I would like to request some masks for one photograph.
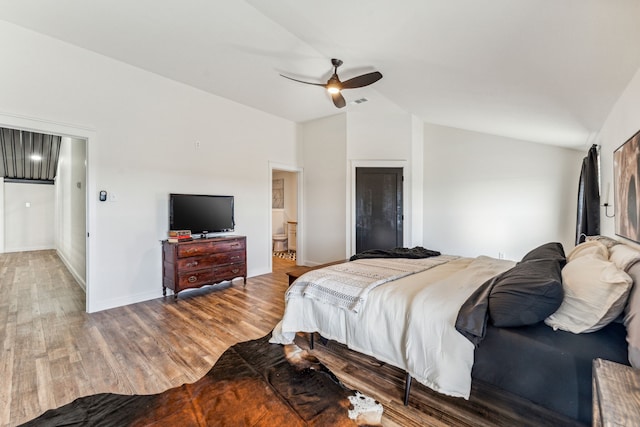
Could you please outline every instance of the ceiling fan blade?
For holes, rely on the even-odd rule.
[[[334,105],[338,108],[342,108],[346,106],[346,102],[344,98],[341,93],[337,92],[339,93],[331,94],[331,95]]]
[[[347,89],[363,87],[371,84],[379,80],[383,77],[381,73],[376,71],[377,72],[373,72],[355,77],[342,82],[342,89]]]
[[[306,84],[320,86],[325,87],[326,85],[322,83],[320,83],[308,82],[296,79],[280,74],[282,77],[298,82]]]
[[[381,79],[384,76],[379,72],[373,72],[361,75],[342,82],[340,80],[337,74],[338,67],[342,65],[342,61],[338,59],[332,59],[332,64],[334,68],[333,74],[326,84],[321,83],[309,82],[297,79],[280,74],[283,77],[300,83],[324,87],[329,92],[333,102],[337,108],[343,108],[346,106],[346,102],[340,91],[344,89],[358,88],[370,85]]]

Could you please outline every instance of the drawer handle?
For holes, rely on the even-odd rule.
[[[194,267],[198,265],[198,262],[196,261],[192,261],[194,262],[190,262],[186,264],[186,267]]]
[[[240,247],[240,244],[238,243],[233,243],[231,246],[235,248]]]
[[[188,282],[191,283],[193,283],[197,281],[197,277],[195,276],[191,276],[188,278]]]
[[[229,259],[236,260],[234,259],[238,259],[241,257],[239,256],[233,256]]]
[[[232,274],[233,272],[234,274],[239,272],[240,270],[236,268],[232,270]]]

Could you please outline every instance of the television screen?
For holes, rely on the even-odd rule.
[[[192,234],[203,234],[225,232],[233,231],[235,226],[234,217],[234,196],[176,194],[170,194],[169,219],[169,226],[170,230],[190,230]]]

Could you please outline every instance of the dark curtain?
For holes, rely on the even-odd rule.
[[[600,200],[598,174],[598,155],[597,146],[593,144],[583,162],[579,183],[577,211],[576,245],[585,241],[586,236],[597,235],[600,233]]]

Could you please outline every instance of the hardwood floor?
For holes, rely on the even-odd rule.
[[[193,382],[205,374],[228,347],[238,342],[258,338],[268,333],[282,316],[287,279],[285,272],[296,263],[274,258],[273,273],[247,279],[246,288],[240,280],[183,292],[177,301],[169,297],[90,314],[84,312],[84,293],[61,263],[54,251],[0,254],[0,336],[2,344],[2,357],[0,361],[0,426],[13,426],[33,418],[48,409],[63,405],[81,396],[103,392],[130,394],[156,393],[187,382]],[[402,405],[403,372],[332,342],[325,346],[317,345],[314,354],[346,384],[378,399],[385,407],[384,426],[571,425],[547,412],[533,410],[525,401],[496,399],[492,391],[475,387],[469,401],[441,396],[414,382],[409,408]],[[299,336],[299,345],[306,346],[306,338]]]

